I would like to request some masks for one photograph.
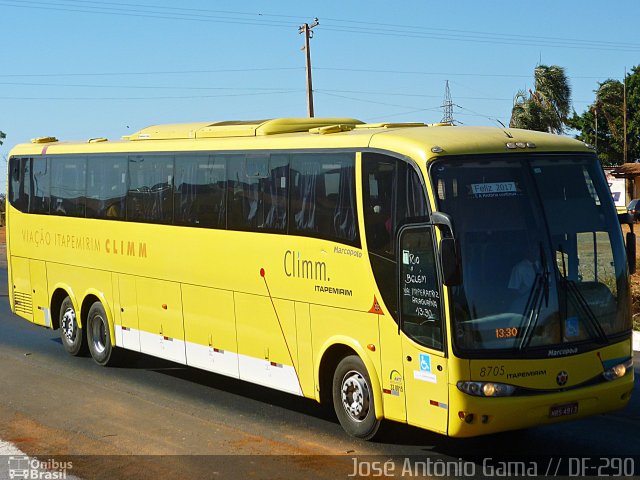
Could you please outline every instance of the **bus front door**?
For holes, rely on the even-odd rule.
[[[399,232],[398,250],[399,308],[405,387],[405,395],[407,423],[446,434],[448,415],[448,381],[447,360],[444,347],[444,336],[443,309],[441,303],[441,285],[436,266],[432,226],[425,224],[403,226]]]
[[[412,425],[443,433],[447,432],[448,410],[448,385],[447,363],[443,353],[438,351],[424,348],[402,333],[402,341],[404,361],[405,395],[407,422]]]

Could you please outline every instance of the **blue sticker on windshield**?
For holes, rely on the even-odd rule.
[[[579,337],[579,321],[577,317],[568,317],[565,321],[565,334],[567,338],[574,337]]]

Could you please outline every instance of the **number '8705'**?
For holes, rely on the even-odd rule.
[[[505,369],[504,365],[499,365],[501,366],[491,366],[481,367],[480,371],[480,375],[481,377],[492,376],[501,376],[505,374]]]

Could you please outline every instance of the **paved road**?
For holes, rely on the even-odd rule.
[[[32,325],[10,313],[5,287],[0,282],[0,438],[12,442],[29,455],[65,457],[74,454],[74,475],[86,478],[168,478],[179,475],[183,478],[345,478],[352,470],[353,456],[381,455],[387,457],[440,455],[453,460],[475,456],[536,452],[545,455],[601,456],[638,454],[640,450],[640,380],[637,372],[640,361],[636,353],[636,382],[634,398],[625,410],[580,421],[467,440],[454,440],[398,424],[387,424],[384,439],[376,442],[363,442],[345,436],[333,415],[314,402],[224,377],[140,355],[131,355],[125,368],[101,368],[89,358],[72,358],[64,352],[56,332]],[[0,278],[6,278],[6,270],[0,270]]]

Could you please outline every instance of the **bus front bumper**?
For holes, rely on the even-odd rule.
[[[624,408],[629,402],[634,385],[634,374],[633,369],[622,378],[593,386],[556,393],[524,396],[516,396],[496,398],[476,397],[463,393],[454,385],[449,385],[450,397],[448,435],[454,437],[470,437],[499,432],[567,421]]]

